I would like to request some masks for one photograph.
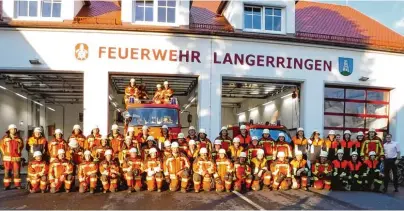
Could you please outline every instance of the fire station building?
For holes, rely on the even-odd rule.
[[[380,137],[390,132],[395,140],[404,140],[404,85],[401,73],[404,67],[404,37],[352,8],[345,6],[305,1],[263,1],[235,0],[222,1],[172,0],[123,0],[117,1],[75,0],[10,0],[0,2],[0,128],[5,130],[9,124],[17,124],[23,137],[27,137],[33,127],[42,126],[49,137],[52,129],[61,128],[67,135],[75,124],[80,124],[87,136],[94,125],[98,125],[102,134],[107,134],[113,122],[122,125],[120,113],[125,109],[122,100],[125,88],[131,78],[144,85],[151,98],[158,84],[168,81],[182,107],[173,123],[178,124],[185,130],[192,125],[198,128],[205,128],[210,139],[216,137],[223,125],[236,125],[243,122],[284,124],[292,133],[299,127],[303,127],[308,137],[315,128],[325,137],[329,130],[341,131],[350,130],[354,133],[375,128]]]

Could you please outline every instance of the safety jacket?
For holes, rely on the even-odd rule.
[[[15,138],[10,138],[12,137],[7,135],[3,137],[0,142],[0,149],[2,156],[3,162],[6,161],[15,161],[17,162],[21,160],[21,153],[23,149],[24,145],[24,142],[17,136],[13,137]]]

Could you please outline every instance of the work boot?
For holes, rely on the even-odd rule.
[[[51,187],[50,190],[51,193],[56,193],[56,188],[55,187]]]
[[[158,189],[157,192],[161,192],[161,189]]]
[[[45,193],[45,190],[41,190],[41,193]]]
[[[107,193],[107,190],[104,190],[103,192],[104,194]]]
[[[17,186],[16,189],[20,190],[21,188],[21,186]]]
[[[28,192],[33,193],[35,193],[35,191],[36,190],[32,189]]]
[[[136,187],[133,189],[137,192],[140,192],[141,190],[141,188],[140,187]]]
[[[131,187],[129,187],[127,191],[128,193],[132,193],[132,191],[133,191]]]
[[[230,190],[226,190],[227,193],[232,192]]]
[[[116,189],[114,188],[110,190],[112,194],[113,193],[116,192]]]
[[[90,193],[93,194],[94,192],[94,188],[90,188]]]
[[[67,189],[66,192],[67,193],[69,193],[71,191]]]
[[[184,193],[186,193],[187,192],[185,188],[181,188],[181,192]]]

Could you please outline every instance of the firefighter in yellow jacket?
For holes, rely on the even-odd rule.
[[[230,157],[233,162],[237,161],[242,151],[243,153],[244,149],[241,145],[240,147],[240,139],[237,137],[233,139],[233,145],[229,147],[229,151]]]
[[[147,175],[146,178],[148,191],[155,191],[157,185],[157,192],[161,192],[162,185],[163,179],[163,171],[162,173],[163,167],[162,162],[160,158],[158,157],[156,148],[150,148],[148,152],[149,154],[146,159],[144,165],[145,171]]]
[[[59,192],[63,185],[66,192],[70,192],[72,183],[74,178],[73,175],[73,165],[70,161],[65,158],[65,150],[59,148],[58,153],[58,158],[53,160],[53,161],[50,165],[49,170],[50,192],[53,193]]]
[[[82,193],[87,192],[89,189],[90,193],[94,193],[95,187],[96,189],[97,181],[98,165],[94,162],[92,161],[91,152],[87,149],[84,153],[84,161],[79,165],[78,170],[79,188],[79,192]]]
[[[212,182],[212,176],[214,173],[214,164],[212,160],[208,157],[208,150],[205,148],[201,148],[199,154],[200,152],[200,156],[194,161],[193,166],[193,174],[194,188],[196,193],[200,192],[201,186],[201,182],[202,184],[204,192],[205,191],[209,191],[211,190]]]
[[[279,190],[277,189],[286,190],[290,189],[290,187],[292,183],[292,171],[291,167],[289,163],[286,159],[285,157],[285,153],[286,152],[280,151],[276,154],[278,159],[271,164],[271,170],[273,177],[273,190]]]
[[[252,172],[254,179],[252,185],[252,190],[256,191],[261,189],[261,183],[263,183],[263,185],[268,187],[270,185],[271,181],[271,173],[268,168],[269,163],[264,156],[265,153],[263,149],[258,149],[257,152],[257,157],[255,157],[250,161]]]
[[[103,193],[107,193],[108,190],[112,192],[116,192],[118,189],[119,180],[120,174],[119,164],[114,160],[113,159],[113,153],[111,149],[107,149],[105,153],[105,160],[103,161],[99,164],[99,168],[101,176],[101,181],[103,185]]]
[[[216,191],[219,192],[223,192],[226,188],[226,192],[230,192],[232,184],[233,176],[232,177],[233,171],[233,166],[231,161],[227,158],[225,149],[220,149],[218,154],[218,158],[215,161],[215,168],[216,172],[214,175],[216,186]]]
[[[138,156],[138,153],[136,148],[131,148],[129,151],[129,157],[125,159],[123,163],[122,168],[124,175],[124,177],[126,180],[128,188],[128,193],[132,193],[134,189],[138,193],[142,188],[142,174],[144,170],[143,163],[140,156]]]
[[[47,178],[49,167],[46,161],[42,160],[42,153],[39,151],[35,151],[33,154],[35,160],[30,162],[28,166],[28,176],[27,181],[29,185],[29,189],[30,193],[35,193],[39,191],[43,193],[46,191],[47,185]]]
[[[164,173],[166,178],[166,182],[170,185],[169,186],[170,191],[177,191],[179,187],[179,184],[181,184],[181,192],[186,192],[187,187],[188,185],[190,174],[190,164],[188,159],[187,156],[179,152],[179,146],[178,142],[173,142],[171,145],[172,154],[167,159],[165,162],[164,169]]]
[[[290,164],[291,164],[293,170],[292,179],[292,189],[297,189],[301,188],[305,190],[307,190],[308,176],[307,178],[308,172],[307,162],[304,158],[303,160],[303,155],[302,151],[299,150],[295,152],[295,159],[292,160]]]

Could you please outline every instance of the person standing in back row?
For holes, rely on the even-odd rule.
[[[392,141],[392,136],[393,135],[390,134],[386,135],[386,141],[384,145],[385,158],[384,163],[384,187],[383,192],[387,192],[389,180],[389,173],[391,169],[393,172],[393,182],[395,190],[395,192],[398,192],[398,187],[397,166],[398,162],[399,164],[400,154],[400,148],[398,143],[394,141]]]
[[[245,149],[247,148],[251,141],[251,138],[247,130],[247,129],[246,125],[241,125],[240,128],[240,133],[237,137],[240,141],[240,145]]]

